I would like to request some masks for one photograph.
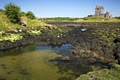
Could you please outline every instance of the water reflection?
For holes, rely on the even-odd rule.
[[[22,47],[16,48],[11,50],[3,51],[0,52],[0,80],[73,80],[78,76],[81,74],[88,73],[86,72],[92,71],[92,70],[91,64],[87,63],[86,59],[74,57],[70,52],[72,45],[68,44],[64,44],[59,47],[43,46],[39,46],[33,45]],[[64,56],[66,56],[70,57],[70,60],[64,60],[60,59]],[[97,62],[99,63],[97,64],[92,64],[92,65],[96,65],[101,64],[98,66],[102,65],[101,69],[102,68],[103,68],[105,64]]]
[[[63,53],[67,52],[71,50],[72,46],[71,44],[61,44],[63,45],[56,46],[52,47],[54,46],[41,46],[31,45],[22,47],[18,47],[14,49],[2,51],[0,51],[0,57],[9,56],[17,55],[25,53],[34,52],[32,51],[46,50],[50,49],[56,51],[58,53]]]
[[[62,54],[63,53],[70,52],[70,51],[72,47],[72,45],[70,44],[61,44],[63,45],[51,46],[40,46],[35,49],[37,50],[41,50],[50,49],[56,51],[57,53],[61,53]]]

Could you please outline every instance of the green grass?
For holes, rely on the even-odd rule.
[[[114,18],[110,18],[110,19],[102,17],[91,17],[77,18],[63,17],[56,17],[54,18],[41,18],[38,20],[44,21],[48,21],[61,22],[120,22],[120,19]]]
[[[120,22],[120,20],[115,18],[110,18],[110,19],[102,17],[84,17],[86,18],[81,18],[86,22]]]
[[[55,17],[53,18],[41,18],[38,20],[45,21],[60,21],[64,22],[69,21],[74,21],[80,18],[75,18],[63,17]]]
[[[8,31],[12,31],[17,29],[17,28],[21,29],[25,29],[25,27],[24,26],[12,23],[10,21],[5,14],[5,12],[1,11],[0,12],[0,30]],[[39,27],[44,27],[49,25],[43,22],[40,22],[40,21],[36,19],[37,20],[33,20],[27,19],[27,28],[31,28],[35,29]]]
[[[38,21],[40,20],[28,20],[27,22],[27,26],[31,28],[32,27],[36,28],[39,27],[44,27],[49,25],[43,22]]]
[[[0,30],[8,31],[11,30],[15,30],[17,28],[25,28],[23,26],[16,24],[11,23],[10,21],[5,14],[5,13],[0,11]]]
[[[82,19],[85,20],[100,20],[105,19],[107,18],[101,17],[86,17]]]
[[[28,19],[25,17],[23,18],[26,18],[27,22],[27,27],[24,27],[24,26],[12,23],[10,21],[5,14],[5,12],[1,11],[0,12],[0,42],[5,41],[16,42],[14,41],[22,39],[25,34],[23,36],[22,33],[16,33],[18,34],[10,33],[6,32],[9,31],[13,31],[13,32],[17,31],[17,29],[25,30],[26,29],[27,30],[27,34],[32,35],[33,36],[42,34],[40,30],[38,31],[36,30],[40,27],[41,28],[48,26],[49,25],[43,22],[40,22],[40,21],[36,19],[37,20],[32,20]],[[32,31],[31,29],[32,27]]]

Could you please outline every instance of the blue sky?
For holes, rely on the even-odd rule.
[[[111,12],[113,16],[120,16],[120,0],[0,0],[0,9],[4,9],[4,6],[9,3],[11,2],[21,7],[21,10],[25,12],[30,11],[31,11],[38,17],[85,17],[90,14],[94,14],[94,9],[96,5],[103,5],[105,7],[105,11],[107,11]]]

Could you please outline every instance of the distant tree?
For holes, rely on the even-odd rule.
[[[36,18],[34,14],[30,11],[29,10],[26,14],[26,16],[30,19],[35,19]]]
[[[1,8],[0,11],[3,11]]]
[[[20,7],[17,6],[12,3],[10,3],[6,5],[5,6],[7,18],[8,17],[12,23],[16,23],[20,21],[20,14],[19,16],[20,11]]]
[[[116,19],[120,19],[120,17],[115,17]]]
[[[5,10],[1,9],[0,8],[0,12],[5,12]]]

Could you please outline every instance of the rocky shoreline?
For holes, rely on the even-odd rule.
[[[110,32],[113,30],[117,33],[113,33],[113,35],[120,35],[119,32],[120,32],[120,28],[119,26],[112,28],[114,27],[96,27],[98,28],[92,27],[85,27],[81,26],[77,27],[73,26],[66,27],[65,26],[61,28],[63,29],[63,31],[65,27],[66,29],[70,29],[69,31],[64,33],[57,31],[59,30],[49,30],[49,28],[45,30],[43,30],[41,35],[34,36],[28,35],[27,36],[25,35],[23,39],[15,41],[16,42],[5,41],[0,43],[0,50],[5,50],[14,48],[23,46],[32,45],[49,45],[53,46],[60,45],[65,43],[69,43],[69,44],[73,45],[72,53],[76,56],[80,56],[88,59],[92,62],[94,62],[98,59],[102,61],[112,62],[119,63],[120,65],[120,56],[119,52],[120,46],[120,41],[119,37],[115,36],[111,36]],[[104,34],[108,35],[108,37],[106,40],[106,35],[104,40],[104,37],[100,37]],[[100,31],[105,31],[103,30],[107,31],[108,34],[104,33],[102,35]],[[82,31],[82,29],[87,29],[84,31]],[[111,41],[108,40],[110,36]],[[58,33],[58,32],[59,32],[59,36]],[[96,33],[97,32],[99,33]]]

